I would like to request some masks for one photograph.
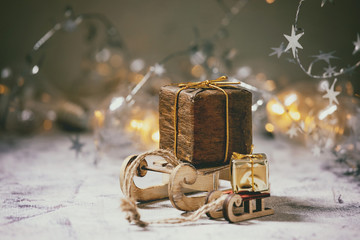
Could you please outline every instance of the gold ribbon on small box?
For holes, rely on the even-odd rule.
[[[250,158],[251,170],[251,179],[252,179],[251,183],[252,187],[252,191],[255,191],[254,180],[254,163],[253,158],[256,158],[253,156],[245,155],[234,152],[231,159],[235,159]]]
[[[239,84],[241,83],[239,82],[223,82],[228,79],[226,76],[222,76],[217,79],[213,80],[207,80],[200,82],[195,82],[181,83],[176,86],[180,87],[175,96],[174,107],[174,155],[177,156],[177,137],[178,133],[177,126],[178,125],[177,116],[178,108],[177,110],[178,101],[178,97],[181,91],[182,91],[186,89],[199,89],[197,88],[206,89],[215,89],[220,91],[223,92],[226,98],[226,144],[224,162],[226,162],[228,156],[229,142],[230,137],[229,122],[229,102],[228,95],[224,89],[221,88],[225,87],[229,87],[236,88],[232,85]]]
[[[249,160],[251,165],[251,184],[253,193],[255,191],[254,180],[254,159],[260,158],[258,157],[263,155],[259,154],[253,154],[254,145],[252,145],[251,148],[250,154],[242,154],[235,152],[233,152],[233,154],[231,158],[231,160],[238,159],[242,159],[247,158],[251,159]],[[231,168],[230,168],[231,170],[233,169]],[[230,174],[232,174],[231,172]]]

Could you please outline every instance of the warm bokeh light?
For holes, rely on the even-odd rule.
[[[265,74],[263,73],[260,73],[256,74],[256,79],[261,81],[265,81],[267,78]]]
[[[51,96],[49,94],[45,93],[44,92],[41,96],[41,101],[45,103],[47,103],[51,100]]]
[[[136,119],[130,121],[130,127],[136,130],[141,130],[143,127],[143,121],[139,120],[134,120]]]
[[[144,112],[135,114],[131,120],[129,122],[127,128],[126,126],[126,131],[132,134],[135,138],[139,138],[142,144],[146,146],[147,148],[154,147],[158,144],[160,138],[159,134],[158,121],[158,113],[155,111],[146,111]]]
[[[266,80],[265,85],[265,89],[268,91],[274,91],[276,89],[276,85],[275,81],[271,80]]]
[[[285,111],[282,105],[275,100],[270,100],[267,105],[267,107],[268,111],[274,113],[278,115],[281,115],[285,113]]]
[[[273,124],[269,123],[268,122],[265,126],[266,131],[272,133],[270,132],[274,132],[275,129]]]
[[[52,129],[53,124],[51,120],[47,119],[45,121],[44,119],[43,126],[44,130],[46,130],[47,131]]]
[[[6,94],[8,92],[8,88],[4,85],[0,84],[0,94]]]
[[[191,69],[191,73],[194,77],[199,78],[205,73],[204,68],[200,65],[196,65]]]
[[[94,112],[94,117],[95,123],[97,127],[102,127],[104,123],[105,117],[102,111],[96,110]]]
[[[112,57],[111,55],[110,62],[111,66],[115,68],[121,67],[123,64],[124,60],[122,56],[115,54]]]
[[[159,142],[160,138],[160,136],[159,131],[157,131],[153,133],[152,136],[152,140],[155,142]]]
[[[289,114],[292,119],[296,121],[299,121],[301,118],[301,114],[299,112],[295,111],[289,111]]]
[[[134,78],[134,82],[137,83],[139,83],[144,77],[144,75],[140,74],[136,74]]]
[[[265,126],[266,132],[272,132],[272,127],[277,132],[285,134],[294,126],[297,128],[297,131],[304,133],[302,138],[297,138],[305,141],[311,136],[316,139],[321,138],[320,134],[325,134],[328,139],[335,139],[342,136],[348,130],[345,128],[344,121],[350,121],[353,115],[348,113],[343,115],[338,111],[342,110],[336,105],[328,105],[328,101],[324,100],[321,96],[318,98],[311,98],[311,92],[304,90],[304,93],[292,90],[290,91],[284,91],[279,93],[277,97],[268,101],[266,108],[269,122]],[[326,143],[329,147],[336,142],[330,140]],[[321,133],[319,133],[318,129],[321,129]]]
[[[298,93],[292,92],[286,92],[280,95],[279,95],[277,99],[273,99],[268,102],[266,108],[268,113],[268,117],[270,121],[273,125],[273,127],[282,132],[286,132],[294,122],[298,122],[301,121],[302,115],[301,111],[299,109],[299,100],[300,98],[304,100],[305,98],[301,97]],[[305,118],[306,113],[303,113]]]
[[[274,3],[276,1],[274,0],[266,0],[267,3],[270,4]]]
[[[111,70],[108,64],[104,63],[98,63],[96,67],[96,70],[99,75],[104,76],[109,76],[111,72]]]

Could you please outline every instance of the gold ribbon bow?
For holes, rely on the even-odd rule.
[[[177,137],[178,133],[177,128],[178,123],[177,118],[177,113],[178,97],[181,91],[191,88],[196,89],[200,88],[205,89],[215,89],[220,91],[223,92],[226,98],[226,145],[224,162],[226,162],[228,156],[229,140],[229,134],[230,136],[229,129],[229,104],[228,95],[224,89],[221,88],[224,87],[235,87],[232,85],[236,84],[240,84],[240,82],[223,82],[223,81],[228,79],[227,76],[222,76],[217,79],[213,80],[207,80],[200,82],[195,82],[181,83],[177,86],[181,88],[177,91],[175,98],[174,107],[174,155],[177,156]]]

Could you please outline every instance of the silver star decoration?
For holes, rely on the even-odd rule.
[[[315,145],[312,149],[311,152],[312,152],[314,156],[319,157],[321,154],[321,148],[319,146]]]
[[[284,36],[288,41],[289,42],[285,50],[285,52],[289,50],[291,47],[294,58],[295,58],[295,53],[297,48],[303,49],[303,48],[298,41],[299,41],[299,38],[305,33],[301,33],[296,35],[295,33],[295,29],[294,24],[292,27],[291,36],[285,35],[284,33]]]
[[[340,92],[336,91],[334,91],[335,84],[337,80],[336,77],[333,83],[330,88],[327,88],[326,91],[327,92],[324,96],[323,94],[323,98],[328,98],[329,100],[329,104],[330,106],[334,104],[332,103],[335,102],[336,104],[340,104],[339,103],[337,99],[336,96],[340,94]]]
[[[336,52],[335,51],[327,53],[323,53],[320,51],[321,52],[317,55],[311,56],[317,58],[314,60],[318,61],[322,60],[326,62],[330,65],[330,59],[336,59],[338,58],[332,55]]]
[[[152,71],[157,75],[160,76],[166,72],[166,70],[162,64],[157,63],[149,69]]]
[[[333,3],[334,0],[322,0],[321,5],[322,8],[326,3],[328,1],[331,3]]]
[[[331,65],[330,65],[326,68],[324,68],[325,72],[323,74],[324,77],[330,77],[332,76],[337,72],[335,71],[336,67],[331,67]]]
[[[282,53],[286,52],[284,51],[285,49],[283,41],[278,48],[270,48],[275,51],[273,51],[273,52],[268,55],[270,56],[277,55],[278,58],[281,58],[279,57],[283,54]]]
[[[286,132],[287,136],[288,134],[290,138],[296,137],[297,136],[297,132],[298,128],[294,125],[296,124],[292,124],[291,128]]]
[[[70,139],[72,143],[72,146],[68,149],[74,149],[76,153],[76,158],[78,157],[79,153],[80,153],[82,148],[85,144],[80,142],[79,137],[79,135],[76,135],[73,139],[70,135]]]
[[[360,38],[358,33],[357,35],[357,41],[353,42],[353,43],[355,46],[355,48],[353,52],[353,55],[359,51],[360,51]]]

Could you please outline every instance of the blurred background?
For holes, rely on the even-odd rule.
[[[225,0],[207,0],[189,1],[162,0],[144,1],[138,0],[126,1],[104,0],[55,1],[35,0],[31,1],[3,0],[0,9],[0,68],[1,72],[0,87],[0,134],[17,133],[25,134],[49,131],[59,127],[63,130],[93,131],[97,148],[104,148],[106,140],[112,144],[119,144],[114,129],[128,132],[145,146],[156,146],[159,138],[157,128],[157,96],[159,87],[167,83],[197,81],[227,75],[244,82],[254,89],[254,131],[272,137],[276,132],[285,135],[294,122],[305,137],[297,141],[306,142],[314,121],[307,118],[325,109],[328,105],[323,96],[333,82],[334,78],[314,79],[305,74],[294,61],[291,51],[277,56],[272,48],[286,47],[288,43],[283,34],[290,35],[299,1],[271,0],[245,1]],[[304,49],[299,49],[299,56],[304,66],[309,66],[317,54],[331,53],[330,62],[319,61],[312,67],[313,74],[322,75],[326,67],[336,67],[334,71],[338,72],[355,64],[359,60],[360,52],[353,54],[355,41],[360,31],[359,16],[360,2],[355,0],[310,0],[304,2],[299,17],[298,28],[306,33],[298,40]],[[358,134],[349,124],[349,118],[355,127],[358,122],[358,101],[356,97],[360,92],[359,69],[337,78],[336,89],[341,92],[338,110],[323,126],[323,121],[315,123],[316,128],[328,129],[332,125],[339,128],[332,130],[331,145],[321,140],[321,149],[334,149],[343,143],[339,136],[346,136],[345,140],[352,139],[352,149],[357,149]],[[285,101],[294,91],[297,95],[295,107],[287,106],[295,112],[290,120],[282,110],[274,113],[274,99]],[[320,136],[307,145],[320,141],[324,135]],[[314,104],[321,100],[325,102],[319,105]]]
[[[150,64],[158,61],[172,52],[186,48],[195,40],[194,28],[198,29],[200,38],[207,38],[213,35],[218,28],[219,24],[225,13],[217,0],[207,1],[203,0],[195,1],[183,0],[185,1],[163,0],[143,1],[139,0],[127,1],[104,0],[52,1],[39,0],[27,1],[13,1],[3,0],[0,12],[0,29],[1,33],[0,46],[0,67],[19,66],[41,36],[58,22],[64,20],[64,11],[67,6],[71,6],[76,14],[91,13],[99,13],[107,17],[117,29],[127,49],[133,58],[141,58]],[[258,1],[249,1],[228,27],[228,37],[221,42],[222,47],[237,48],[236,65],[250,65],[257,72],[264,72],[271,79],[289,78],[289,81],[302,81],[307,79],[297,66],[268,56],[271,51],[270,47],[278,47],[281,42],[287,42],[282,34],[290,34],[296,11],[298,1],[287,1],[283,0],[269,1],[262,0]],[[351,54],[353,50],[352,41],[356,41],[356,34],[360,31],[360,27],[358,15],[360,3],[354,0],[329,1],[324,7],[320,8],[321,0],[304,2],[300,18],[299,25],[307,31],[300,42],[304,49],[300,51],[300,56],[304,58],[318,54],[319,49],[324,52],[336,51],[336,56],[341,59],[336,64],[355,62],[358,57]],[[49,44],[47,51],[57,56],[52,59],[50,68],[60,65],[65,67],[78,64],[76,59],[70,54],[78,49],[81,43],[81,39],[76,42],[67,42],[59,46],[59,42]],[[222,2],[230,7],[237,2],[233,0]],[[69,55],[65,63],[63,60],[64,50],[68,51]],[[62,76],[50,79],[48,81],[58,81]]]

